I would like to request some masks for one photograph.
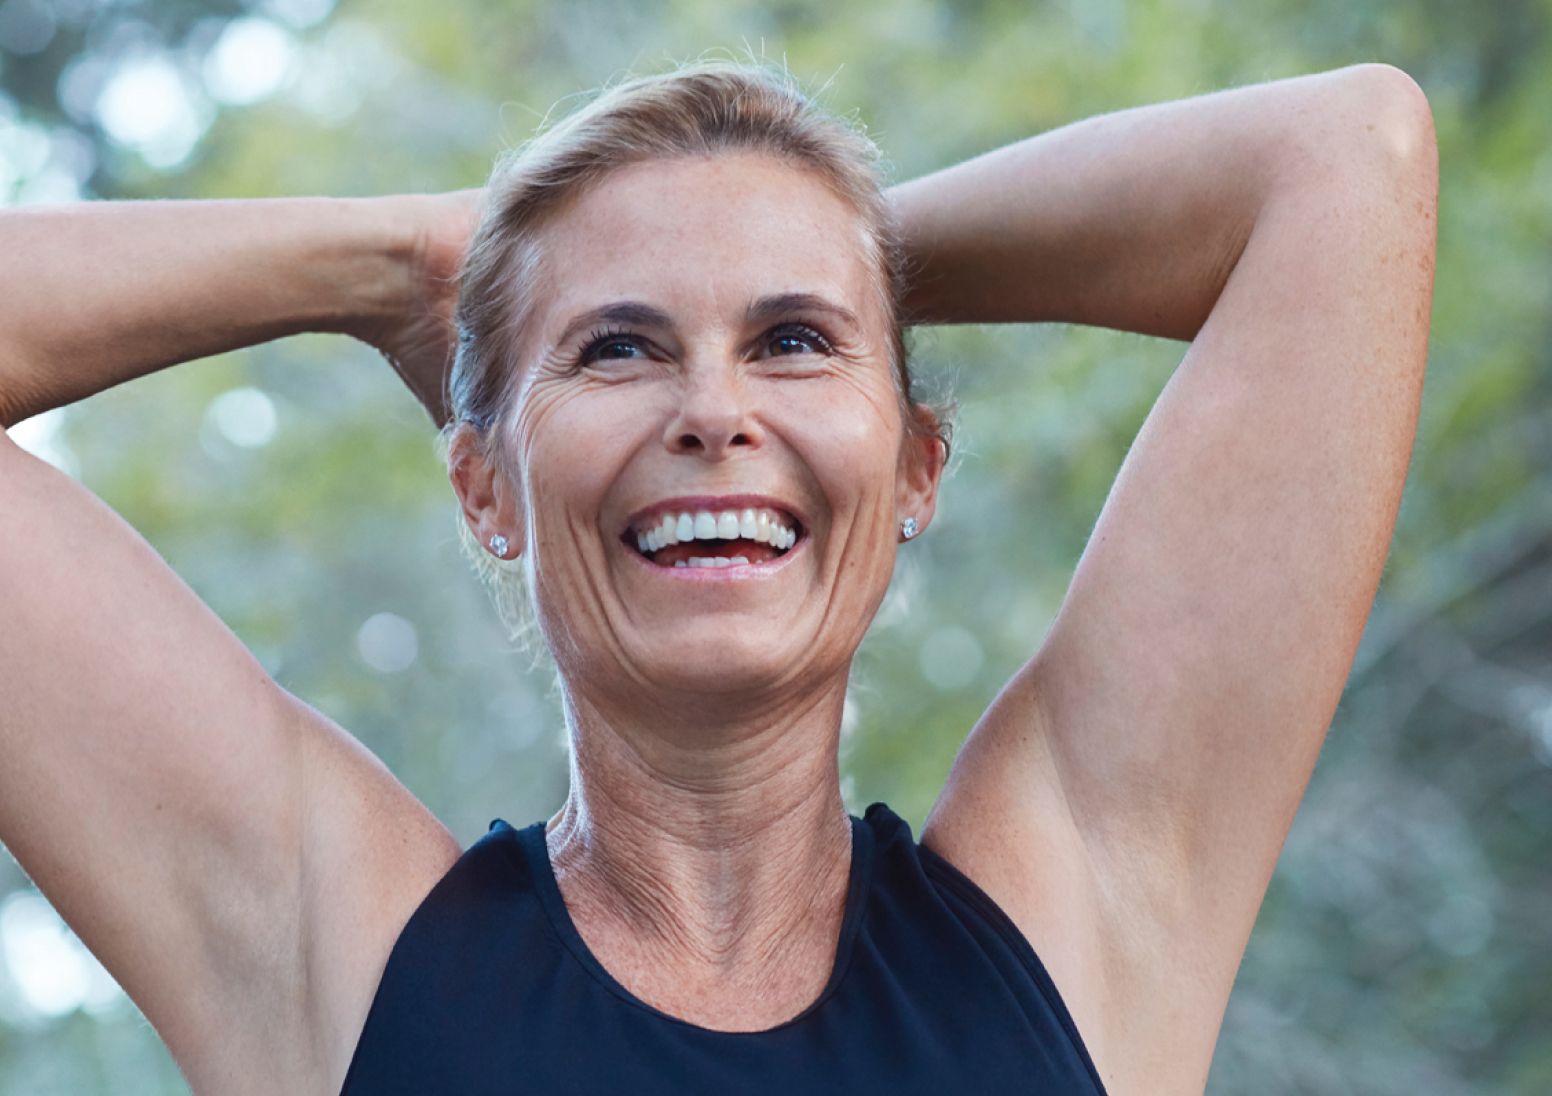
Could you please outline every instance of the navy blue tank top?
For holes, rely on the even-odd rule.
[[[802,1014],[763,1032],[719,1032],[670,1016],[634,996],[597,962],[570,919],[549,862],[543,820],[519,830],[498,819],[433,888],[403,928],[390,954],[345,1080],[341,1096],[556,1096],[560,1094],[732,1094],[743,1096],[986,1093],[1104,1096],[1103,1085],[1064,1003],[1033,948],[989,896],[945,859],[913,839],[909,825],[880,801],[852,820],[853,846],[845,911],[829,982]]]

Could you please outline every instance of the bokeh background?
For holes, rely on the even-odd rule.
[[[1442,157],[1439,269],[1423,419],[1391,559],[1346,694],[1273,881],[1226,1014],[1209,1093],[1544,1094],[1552,1091],[1552,204],[1552,2],[1201,1],[683,0],[371,0],[0,0],[0,203],[18,204],[113,198],[368,195],[480,185],[499,149],[521,142],[553,106],[630,68],[651,70],[715,47],[781,59],[834,109],[863,119],[903,179],[1094,113],[1369,60],[1391,61],[1417,78],[1433,104]],[[342,337],[308,335],[168,370],[16,426],[12,436],[81,480],[139,529],[281,681],[357,734],[468,845],[498,816],[522,825],[553,813],[566,791],[564,733],[547,673],[510,649],[456,544],[454,501],[422,411],[370,349]],[[962,401],[958,459],[932,534],[912,545],[860,660],[841,757],[848,808],[886,800],[918,831],[969,726],[1045,632],[1128,445],[1185,344],[1081,327],[1026,326],[924,330],[917,337],[918,370]],[[0,857],[0,1094],[187,1093],[157,1035],[6,857]]]

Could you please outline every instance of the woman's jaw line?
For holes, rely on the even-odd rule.
[[[683,762],[712,749],[722,756],[721,766],[740,754],[737,743],[762,751],[776,747],[794,725],[806,725],[816,718],[837,736],[851,668],[848,664],[815,674],[816,667],[770,680],[711,692],[693,685],[680,686],[615,679],[589,682],[570,680],[563,686],[565,717],[570,733],[614,729],[617,734],[627,728],[660,742],[663,748],[693,751]],[[720,770],[715,767],[703,770],[708,776]]]

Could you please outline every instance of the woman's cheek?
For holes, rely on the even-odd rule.
[[[639,391],[633,391],[632,386],[614,385],[605,387],[582,384],[568,388],[558,388],[533,393],[526,408],[521,427],[533,466],[550,465],[556,462],[600,467],[607,463],[600,460],[610,448],[639,433],[648,410]],[[580,453],[588,454],[589,461],[576,461]]]
[[[530,533],[539,552],[553,562],[561,548],[567,558],[578,558],[589,546],[573,543],[579,528],[590,528],[633,444],[626,426],[640,427],[640,416],[630,414],[625,400],[579,389],[556,389],[530,392],[516,427],[520,441],[522,492],[529,517]]]
[[[901,425],[893,391],[882,393],[849,377],[839,376],[816,380],[793,394],[783,407],[787,436],[802,440],[803,451],[815,463],[855,473],[858,469],[875,467],[893,473],[900,440]]]

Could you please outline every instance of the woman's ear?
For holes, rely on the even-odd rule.
[[[918,532],[927,528],[935,512],[936,499],[947,457],[946,445],[941,436],[942,426],[936,413],[925,404],[913,403],[910,408],[916,422],[915,429],[908,429],[903,447],[898,479],[897,511],[898,519],[914,518]]]
[[[485,456],[484,435],[472,424],[462,421],[456,428],[448,447],[447,459],[449,479],[459,499],[464,517],[475,538],[483,548],[497,557],[510,560],[520,555],[523,545],[521,510],[514,495],[513,486],[494,461]],[[496,537],[501,537],[492,548],[492,539]]]

